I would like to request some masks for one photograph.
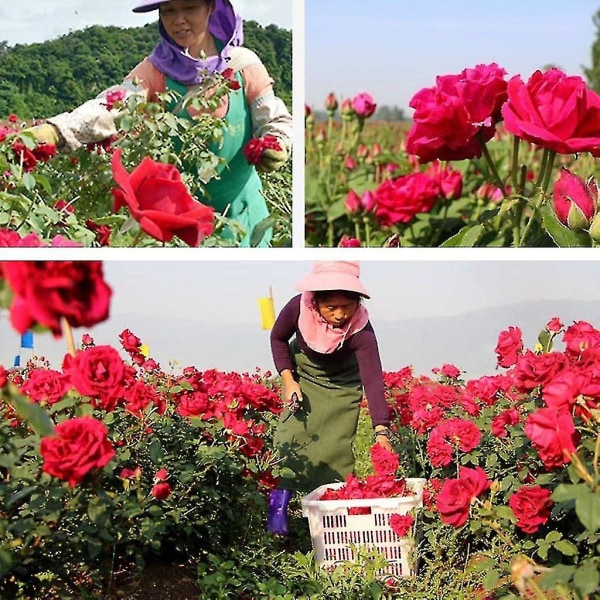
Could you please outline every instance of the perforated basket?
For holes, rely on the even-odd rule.
[[[374,549],[383,554],[387,561],[384,574],[400,577],[409,577],[415,575],[415,563],[413,555],[415,543],[412,537],[401,538],[394,532],[389,523],[390,517],[394,514],[406,515],[411,509],[422,506],[423,489],[426,479],[406,479],[407,486],[415,493],[409,497],[341,500],[318,500],[327,489],[338,489],[344,486],[344,482],[323,485],[314,490],[302,499],[303,516],[308,518],[310,532],[317,563],[324,567],[333,566],[342,562],[357,560],[352,545],[358,549],[363,546],[370,550]],[[353,508],[369,508],[369,514],[349,514]]]

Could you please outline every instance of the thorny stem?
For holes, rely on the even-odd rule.
[[[512,164],[511,173],[513,184],[514,189],[517,190],[518,188],[518,159],[520,144],[520,138],[515,135],[513,141]]]

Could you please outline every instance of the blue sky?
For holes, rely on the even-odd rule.
[[[598,0],[422,0],[372,0],[368,2],[343,0],[305,0],[306,86],[307,103],[315,108],[322,108],[324,97],[331,91],[343,99],[364,91],[370,92],[379,104],[397,105],[408,110],[409,100],[420,88],[433,86],[437,75],[460,72],[464,68],[495,61],[511,75],[520,74],[525,80],[537,69],[551,63],[557,65],[571,75],[584,75],[580,65],[589,67],[591,63],[591,46],[597,37],[592,17],[600,8]]]
[[[415,363],[423,374],[445,362],[456,362],[460,367],[485,360],[494,364],[494,349],[499,331],[511,325],[528,328],[536,334],[551,317],[558,316],[566,320],[587,320],[600,327],[600,303],[600,260],[530,260],[511,254],[509,260],[399,260],[393,252],[389,260],[362,260],[362,281],[372,297],[366,304],[375,328],[380,334],[380,348],[384,368],[391,370]],[[311,261],[299,259],[283,260],[110,260],[104,262],[105,278],[113,289],[110,320],[87,330],[99,344],[118,345],[118,334],[127,326],[149,346],[151,354],[166,368],[171,360],[206,368],[217,368],[223,370],[252,371],[255,366],[272,369],[268,332],[261,329],[257,298],[268,295],[272,286],[277,311],[296,293],[295,284],[311,267]],[[0,315],[0,364],[10,366],[19,348],[19,335],[11,329],[6,312]],[[52,360],[58,366],[66,350],[65,341],[36,334],[36,351]],[[473,311],[495,308],[494,321],[469,325]],[[534,314],[523,313],[519,303],[525,301],[534,303]],[[587,302],[587,315],[581,312],[581,302]],[[77,343],[86,329],[75,331]],[[549,314],[547,303],[557,301]],[[395,323],[402,323],[399,332]]]

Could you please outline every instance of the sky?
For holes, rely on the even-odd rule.
[[[511,325],[525,327],[523,310],[518,308],[524,300],[534,304],[533,326],[536,334],[552,316],[589,321],[600,328],[600,311],[595,308],[600,296],[600,260],[521,260],[361,260],[362,280],[372,299],[365,301],[375,330],[380,332],[380,349],[384,370],[395,370],[407,364],[419,364],[422,372],[472,353],[484,342],[488,363],[492,358],[499,331]],[[296,294],[295,285],[312,266],[312,261],[291,259],[287,260],[186,260],[104,261],[105,278],[113,290],[110,319],[92,328],[75,330],[75,342],[79,343],[82,333],[89,332],[99,344],[118,345],[118,333],[128,327],[149,346],[150,353],[165,369],[170,362],[228,371],[251,372],[257,366],[265,370],[273,368],[269,350],[269,332],[261,328],[257,299],[272,290],[277,312]],[[20,336],[10,328],[7,312],[0,315],[0,364],[10,366],[19,349]],[[50,334],[35,334],[35,353],[48,357],[57,368],[66,350],[65,339],[54,340]],[[471,328],[468,316],[492,307],[502,318],[490,325],[477,319]],[[573,313],[569,306],[588,301],[590,317]],[[536,303],[545,307],[551,300],[559,314],[535,314]],[[413,323],[423,328],[423,338],[409,327],[395,332],[394,323]],[[453,324],[460,324],[460,332],[451,333]]]
[[[34,43],[56,38],[67,33],[94,25],[129,27],[138,27],[157,20],[157,12],[141,14],[132,13],[131,9],[137,4],[137,0],[101,0],[96,2],[89,0],[60,0],[52,2],[47,0],[20,0],[17,6],[6,0],[0,1],[0,41],[6,41],[9,45]],[[292,0],[262,0],[258,2],[251,0],[234,0],[234,6],[244,19],[257,21],[264,26],[272,23],[286,29],[292,29]]]
[[[306,101],[314,109],[322,109],[326,95],[333,91],[340,100],[364,92],[370,92],[377,103],[400,107],[412,114],[409,104],[411,97],[422,88],[434,86],[436,75],[458,73],[468,67],[495,62],[505,69],[509,76],[520,75],[525,81],[537,69],[552,63],[571,75],[583,75],[582,65],[591,67],[591,47],[598,33],[591,18],[600,8],[599,0],[429,0],[372,0],[368,2],[343,0],[305,0]]]

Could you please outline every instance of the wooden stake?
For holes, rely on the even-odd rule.
[[[72,328],[66,318],[62,316],[61,320],[66,339],[68,353],[74,358],[76,353],[75,347]]]

